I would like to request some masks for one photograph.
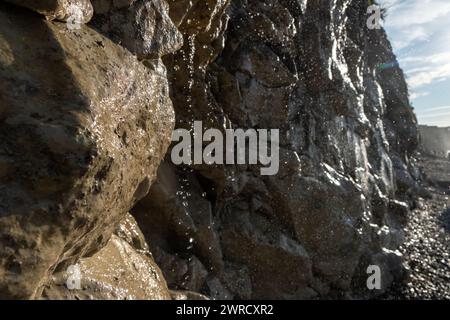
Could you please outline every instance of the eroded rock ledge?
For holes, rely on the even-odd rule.
[[[404,277],[405,271],[399,251],[410,198],[421,188],[416,181],[418,173],[410,159],[418,143],[415,115],[410,108],[405,80],[383,30],[367,30],[365,1],[217,0],[29,1],[10,1],[0,4],[0,298],[181,299],[209,297],[231,299],[266,298],[344,298],[373,296],[366,288],[366,266],[373,264],[381,266],[383,290]],[[189,128],[194,120],[202,120],[205,128],[279,128],[282,136],[280,174],[263,178],[253,166],[208,166],[174,167],[168,158],[159,166],[167,151],[174,123],[173,104],[177,127]],[[68,30],[63,8],[72,2],[85,7],[81,30]],[[67,266],[79,263],[84,281],[81,291],[69,291],[63,283]],[[131,210],[139,226],[126,214]]]

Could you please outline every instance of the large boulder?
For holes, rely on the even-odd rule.
[[[114,229],[133,205],[147,193],[170,141],[174,118],[164,66],[157,58],[145,67],[128,51],[86,26],[71,32],[64,23],[49,22],[26,10],[1,3],[0,8],[0,261],[0,298],[31,298],[40,296],[43,286],[53,272],[63,270],[83,256],[92,254],[107,244]],[[116,250],[122,245],[115,242]]]
[[[45,287],[41,298],[48,299],[106,300],[170,300],[172,295],[159,268],[154,261],[149,251],[137,224],[132,215],[128,214],[104,248],[90,257],[82,258],[77,264],[69,266],[68,270],[64,270],[53,275],[51,280]],[[178,294],[183,295],[183,291]]]

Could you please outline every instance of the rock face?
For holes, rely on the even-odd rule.
[[[108,242],[112,232],[136,201],[146,195],[170,141],[174,118],[164,66],[158,58],[146,67],[127,51],[90,28],[73,31],[67,29],[66,24],[48,22],[23,9],[1,4],[0,9],[0,195],[0,298],[22,298],[39,297],[43,285],[54,271],[63,270],[82,256],[96,252]]]
[[[201,299],[205,298],[242,299],[362,298],[379,294],[406,275],[398,248],[403,240],[409,200],[419,188],[412,155],[418,144],[417,120],[409,104],[406,82],[384,31],[366,28],[368,1],[344,0],[316,1],[294,0],[91,0],[95,14],[90,24],[78,30],[67,30],[65,23],[49,22],[19,7],[0,4],[0,298],[163,299]],[[194,121],[203,121],[203,129],[280,129],[280,171],[274,176],[261,176],[258,165],[207,165],[175,166],[166,154],[174,121],[173,104],[177,127],[191,129]],[[67,266],[79,264],[83,286],[74,292],[65,288]],[[64,20],[52,13],[61,1],[29,2],[25,6],[53,19]],[[381,267],[382,291],[370,292],[366,285],[368,266]],[[23,6],[25,1],[8,1]],[[127,213],[131,210],[138,225]]]
[[[450,157],[450,128],[444,128],[429,126],[420,126],[420,131],[421,139],[420,150],[430,155],[441,157]]]
[[[171,299],[171,294],[158,266],[154,263],[142,234],[133,217],[128,214],[109,241],[105,247],[91,257],[81,259],[77,265],[71,266],[72,275],[66,271],[57,273],[52,277],[52,281],[46,285],[42,297],[46,299],[71,299],[84,300],[88,299],[129,300],[166,300]],[[73,285],[69,283],[70,291],[67,285],[67,281],[74,281]],[[79,271],[78,275],[74,274]]]
[[[100,32],[104,33],[114,40],[118,41],[123,46],[135,54],[141,59],[146,59],[159,57],[179,49],[182,44],[182,37],[178,30],[173,23],[168,14],[168,6],[165,0],[160,0],[114,1],[94,0],[93,2],[96,14],[96,18],[94,24]]]
[[[67,21],[70,19],[77,20],[73,22],[84,23],[89,22],[93,15],[93,8],[90,0],[7,0],[5,1],[15,5],[22,6],[37,12],[46,16],[47,19],[52,20]]]
[[[262,177],[255,166],[213,166],[199,165],[175,167],[168,163],[160,169],[157,182],[148,196],[133,211],[168,282],[170,288],[197,290],[213,298],[269,298],[364,297],[374,295],[366,287],[368,265],[381,267],[383,290],[405,275],[401,256],[397,249],[403,240],[403,229],[408,213],[407,199],[417,187],[410,158],[418,143],[417,122],[409,103],[406,83],[383,30],[369,30],[366,26],[368,5],[361,1],[316,1],[234,0],[230,1],[170,1],[170,15],[184,36],[184,45],[181,50],[164,58],[169,74],[178,127],[191,128],[193,120],[202,120],[204,128],[280,128],[280,172],[274,176]]]

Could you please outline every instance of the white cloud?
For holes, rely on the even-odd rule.
[[[404,70],[407,76],[407,81],[413,92],[412,99],[424,96],[425,91],[430,91],[424,87],[446,79],[450,77],[450,0],[385,0],[380,3],[387,8],[387,16],[385,26],[399,60],[401,66]]]
[[[415,25],[423,25],[434,21],[438,18],[445,16],[450,12],[450,2],[446,0],[389,0],[380,1],[383,6],[388,9],[388,19],[386,22],[386,27],[399,28],[409,27]]]
[[[415,73],[407,78],[407,82],[412,89],[416,89],[421,87],[438,81],[442,81],[450,77],[450,63],[440,66],[438,65],[431,65],[427,70],[420,72]]]
[[[446,51],[435,54],[427,55],[406,56],[408,57],[406,57],[401,59],[402,64],[410,64],[414,63],[415,64],[419,63],[424,64],[440,64],[448,62],[450,62],[450,51]],[[410,69],[410,72],[416,71],[414,69]]]
[[[429,96],[430,94],[430,92],[425,91],[423,92],[411,92],[410,94],[410,98],[413,100],[423,97]]]
[[[392,43],[394,50],[400,50],[406,48],[413,43],[417,41],[424,41],[428,40],[429,36],[429,34],[424,27],[420,26],[411,26],[408,31],[404,30],[398,31],[401,33],[401,37],[397,39],[392,40]]]

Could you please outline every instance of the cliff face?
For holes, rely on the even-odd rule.
[[[408,210],[405,204],[396,201],[397,197],[405,198],[397,188],[397,177],[402,177],[403,192],[415,187],[408,166],[408,157],[417,145],[416,119],[408,103],[407,87],[383,30],[367,30],[367,7],[359,1],[215,1],[214,14],[229,4],[226,15],[212,14],[210,22],[188,25],[203,9],[193,8],[187,11],[192,18],[178,14],[182,1],[177,1],[177,7],[171,11],[174,21],[184,36],[184,46],[179,52],[163,58],[170,71],[170,80],[178,127],[190,127],[194,120],[202,120],[205,128],[281,128],[280,173],[274,176],[262,178],[256,166],[196,166],[177,168],[168,163],[160,168],[157,184],[153,186],[150,194],[134,211],[171,286],[203,292],[211,296],[234,298],[307,298],[319,296],[365,293],[366,266],[375,264],[382,268],[386,287],[402,276],[401,258],[396,251],[403,238],[402,229]]]
[[[82,257],[82,268],[96,269],[95,256],[107,262],[121,247],[140,255],[142,270],[151,270],[152,258],[118,233],[111,235],[130,208],[139,200],[132,212],[170,289],[199,292],[215,298],[265,298],[364,297],[371,294],[366,287],[368,265],[381,267],[383,290],[404,276],[401,255],[396,251],[402,242],[408,207],[405,202],[418,188],[410,158],[418,143],[416,119],[409,105],[406,83],[384,31],[367,29],[367,3],[348,0],[318,1],[296,0],[159,0],[113,1],[93,0],[94,19],[79,31],[66,31],[63,23],[42,21],[40,17],[9,5],[0,6],[0,116],[2,144],[0,163],[2,198],[0,210],[0,275],[0,294],[4,297],[70,296],[58,289],[58,273]],[[193,121],[203,121],[203,128],[280,128],[280,171],[275,176],[261,176],[258,166],[208,165],[174,166],[167,155],[147,196],[155,171],[166,150],[172,126],[172,102],[178,128],[191,128]],[[129,276],[130,283],[158,284],[159,294],[134,290],[136,284],[130,284],[128,297],[167,298],[166,283],[155,278]],[[123,297],[112,292],[99,297]],[[49,74],[49,54],[53,63]],[[97,297],[88,293],[77,297]]]

